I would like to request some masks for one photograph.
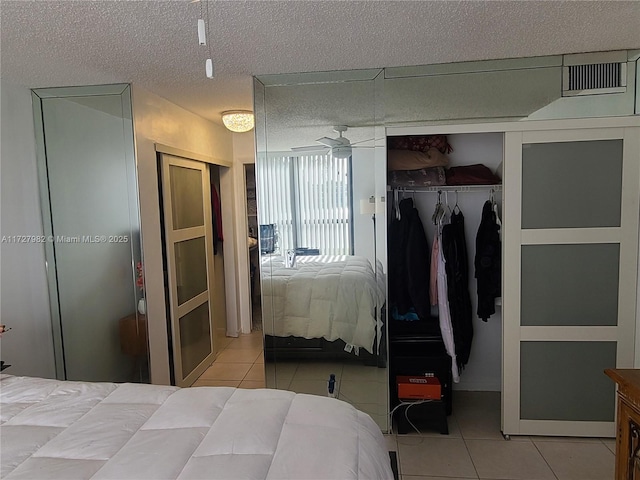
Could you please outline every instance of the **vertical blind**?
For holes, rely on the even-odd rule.
[[[274,224],[277,232],[277,251],[281,254],[289,249],[303,248],[318,249],[321,255],[347,255],[351,253],[351,226],[350,209],[351,199],[350,158],[341,159],[328,155],[311,154],[297,157],[281,156],[258,157],[257,170],[260,186],[259,191],[259,224]]]

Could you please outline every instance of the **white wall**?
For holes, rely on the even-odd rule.
[[[237,234],[236,249],[238,253],[237,258],[237,271],[239,310],[241,329],[241,333],[250,333],[252,321],[249,258],[249,252],[247,240],[248,234],[247,221],[245,175],[244,164],[255,164],[255,140],[254,131],[244,133],[233,133],[233,152],[234,172],[233,179],[235,199],[235,226]]]
[[[3,241],[0,248],[1,273],[0,292],[0,320],[13,329],[0,340],[0,356],[4,361],[13,365],[6,373],[55,378],[55,366],[51,322],[43,245],[36,243],[9,243]],[[24,87],[12,85],[2,81],[0,86],[1,94],[1,146],[0,151],[1,195],[1,235],[43,235],[36,163],[34,127],[30,90]]]
[[[375,153],[373,149],[360,149],[354,148],[352,158],[352,184],[353,206],[353,227],[354,255],[363,256],[369,259],[373,268],[375,264],[374,239],[374,225],[371,213],[361,213],[361,201],[368,202],[369,196],[376,196],[375,185],[375,170],[374,165],[375,157]]]
[[[145,269],[147,308],[149,331],[151,381],[155,384],[170,384],[167,327],[163,276],[157,165],[155,142],[202,155],[217,158],[231,163],[233,159],[232,134],[223,128],[133,84],[132,94],[141,215],[142,238]],[[229,188],[231,183],[227,181],[228,173],[221,172],[221,205],[233,205],[233,191]],[[233,322],[237,320],[237,301],[227,287],[227,314]],[[225,264],[227,252],[235,257],[235,233],[231,230],[225,230]],[[235,268],[230,261],[226,268]]]

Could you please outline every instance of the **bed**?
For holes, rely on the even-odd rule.
[[[180,388],[154,385],[75,382],[0,375],[1,478],[6,479],[329,479],[393,479],[385,441],[379,429],[369,416],[336,399],[268,389],[247,390],[223,387]]]
[[[294,268],[287,268],[283,257],[264,256],[262,262],[262,303],[263,329],[266,336],[292,339],[322,339],[328,342],[339,342],[340,350],[345,350],[351,354],[367,353],[375,356],[380,353],[382,334],[381,308],[384,304],[385,285],[381,267],[374,271],[368,259],[360,256],[297,256]],[[274,340],[272,344],[281,348],[285,343]],[[266,348],[268,356],[270,343],[266,341]]]

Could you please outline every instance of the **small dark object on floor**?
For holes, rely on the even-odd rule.
[[[10,364],[6,364],[4,361],[0,361],[0,371],[2,371],[7,368],[11,367],[11,365]]]
[[[389,451],[391,466],[393,473],[394,476],[394,480],[399,480],[398,462],[397,457],[397,452],[391,451]]]

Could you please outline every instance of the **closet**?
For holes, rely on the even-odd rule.
[[[457,203],[464,216],[474,334],[469,360],[452,390],[448,390],[447,377],[438,363],[427,358],[433,351],[425,344],[393,348],[397,322],[389,316],[391,405],[399,404],[394,387],[396,375],[417,375],[421,371],[399,371],[421,363],[422,372],[442,376],[444,403],[449,392],[455,397],[455,390],[500,391],[502,400],[501,430],[506,435],[612,436],[615,428],[615,390],[602,372],[611,365],[633,366],[637,286],[640,137],[635,119],[623,117],[429,127],[388,127],[386,136],[446,134],[453,150],[450,154],[450,166],[483,163],[502,176],[502,186],[457,186],[407,187],[396,193],[389,187],[387,200],[391,205],[396,198],[410,198],[418,210],[430,246],[436,231],[431,219],[438,196],[452,208]],[[502,223],[502,298],[496,301],[496,312],[485,323],[476,316],[477,298],[473,267],[476,237],[483,203],[493,195]],[[420,422],[418,406],[410,410]],[[427,412],[425,419],[437,417],[438,412]]]
[[[431,307],[430,319],[417,321],[397,320],[389,315],[390,362],[390,387],[392,407],[398,405],[396,376],[401,375],[421,375],[434,373],[441,383],[444,406],[447,413],[452,413],[452,399],[456,389],[466,390],[501,391],[502,314],[501,309],[501,298],[497,300],[494,314],[485,322],[476,316],[478,300],[477,283],[474,274],[474,261],[476,250],[476,237],[481,220],[484,203],[492,198],[501,218],[502,198],[502,185],[437,185],[427,186],[409,182],[402,186],[397,183],[388,186],[389,222],[394,217],[393,206],[404,199],[410,199],[417,210],[426,235],[430,255],[438,227],[434,221],[436,204],[440,202],[447,218],[455,211],[457,215],[462,213],[467,254],[468,290],[471,307],[473,337],[469,359],[461,372],[458,383],[454,385],[451,370],[451,361],[442,342],[437,307]],[[504,154],[504,135],[501,131],[484,133],[448,134],[447,140],[452,150],[446,154],[451,168],[481,163],[500,177]],[[427,424],[430,417],[437,417],[441,414],[434,407],[425,405],[418,408],[412,406],[410,415],[419,423]],[[387,144],[391,147],[396,142],[389,136]],[[441,422],[434,427],[444,433]],[[389,172],[389,183],[393,183],[392,178],[396,174]],[[407,427],[399,423],[399,427],[402,432]],[[394,254],[389,251],[390,264]],[[390,293],[395,288],[389,285]],[[389,282],[393,281],[391,272]]]

